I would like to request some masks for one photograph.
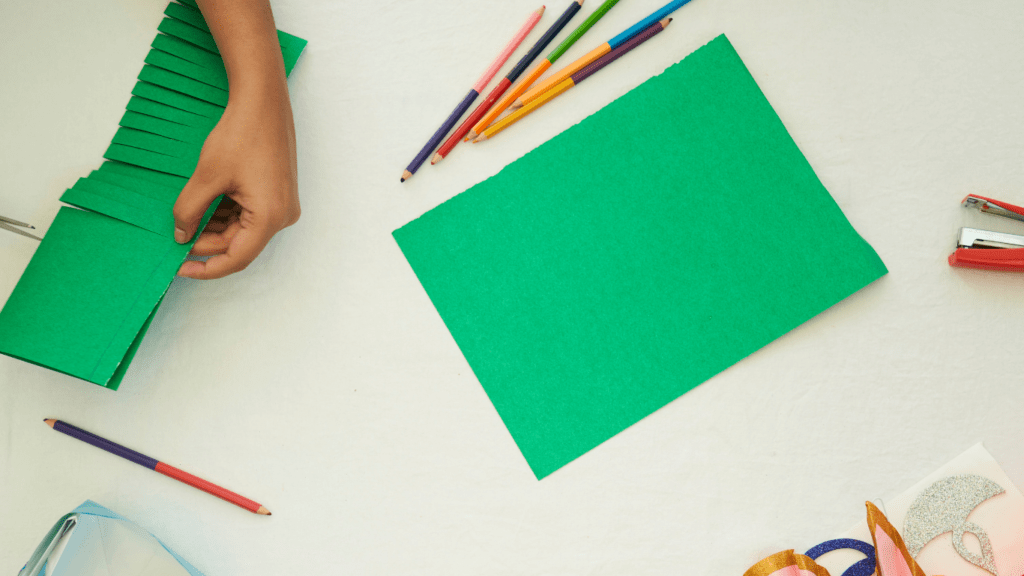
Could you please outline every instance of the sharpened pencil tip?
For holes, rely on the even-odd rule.
[[[265,507],[262,506],[258,509],[257,514],[270,516],[272,515],[270,511],[265,508]]]
[[[667,27],[668,25],[672,20],[672,18],[666,18],[660,22],[662,26],[663,29]]]
[[[46,423],[49,427],[53,428],[56,421],[56,419],[44,419],[44,423]]]
[[[401,178],[401,182],[403,182],[403,183],[407,180],[412,177],[412,173],[408,170],[405,170]]]
[[[516,99],[510,107],[510,111],[513,110],[520,108],[524,105],[521,98],[517,99],[517,101]]]
[[[435,165],[439,162],[444,158],[440,153],[438,153],[432,158],[431,163],[431,165]]]

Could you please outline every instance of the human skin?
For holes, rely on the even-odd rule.
[[[300,209],[298,194],[295,133],[283,61],[269,0],[197,0],[223,59],[229,83],[229,100],[222,117],[206,139],[195,171],[174,204],[175,241],[186,244],[194,235],[203,215],[213,200],[223,193],[226,197],[194,245],[191,255],[212,257],[205,261],[188,260],[181,267],[178,275],[198,279],[220,278],[245,269],[262,251],[273,236],[299,219]]]

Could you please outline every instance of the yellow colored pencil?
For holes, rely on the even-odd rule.
[[[582,57],[531,88],[521,95],[511,106],[513,110],[532,102],[546,92],[597,60],[612,50],[608,43],[604,43]]]
[[[531,113],[559,95],[573,87],[575,84],[571,78],[567,78],[561,83],[541,95],[533,100],[528,104],[517,109],[483,131],[473,142],[476,143],[489,139]]]

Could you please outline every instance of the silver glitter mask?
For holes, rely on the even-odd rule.
[[[909,553],[916,558],[926,544],[935,538],[948,532],[952,532],[953,545],[958,554],[967,561],[997,576],[991,544],[985,531],[977,525],[968,521],[969,514],[984,501],[1006,492],[1003,488],[989,479],[975,475],[958,475],[937,481],[924,491],[913,503],[906,518],[904,536]],[[974,554],[963,544],[964,533],[970,533],[977,537],[981,545],[981,555]]]

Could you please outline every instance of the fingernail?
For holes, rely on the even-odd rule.
[[[188,238],[185,231],[179,228],[175,228],[175,232],[174,234],[176,242],[180,244],[187,242]]]
[[[178,276],[189,278],[193,278],[195,274],[201,270],[201,266],[196,263],[192,261],[185,261],[179,269]]]

